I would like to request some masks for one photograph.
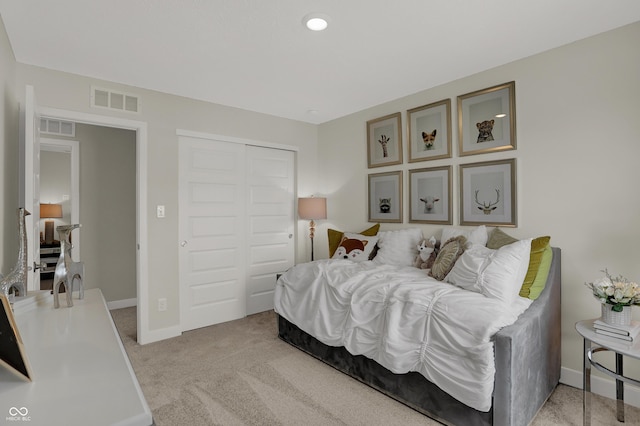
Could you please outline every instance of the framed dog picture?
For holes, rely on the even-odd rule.
[[[373,174],[369,174],[368,179],[368,222],[376,222],[402,223],[403,216],[402,213],[402,171],[401,171]]]
[[[460,165],[460,225],[467,225],[471,226],[484,225],[511,227],[517,226],[516,198],[516,159],[501,160]]]
[[[451,148],[451,99],[446,99],[441,101],[408,110],[407,115],[408,126],[409,162],[415,162],[448,158],[452,157]]]
[[[516,149],[516,121],[515,98],[515,81],[458,96],[459,155],[463,156]]]
[[[367,144],[368,168],[379,167],[398,164],[402,164],[403,160],[402,135],[401,126],[401,112],[393,114],[372,120],[367,122]]]
[[[444,166],[440,167],[409,170],[409,197],[410,203],[409,222],[416,223],[424,223],[452,225],[452,166]]]

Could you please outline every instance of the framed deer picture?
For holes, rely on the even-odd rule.
[[[409,222],[416,223],[424,223],[452,225],[452,166],[447,166],[409,170],[409,197],[410,203]]]
[[[460,165],[460,225],[487,225],[513,227],[517,227],[516,196],[516,159],[511,159],[465,164]]]
[[[399,112],[382,117],[373,120],[367,121],[367,140],[368,168],[379,167],[398,164],[402,164],[403,160],[401,121],[401,113]]]

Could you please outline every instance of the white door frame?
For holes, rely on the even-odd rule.
[[[79,141],[75,140],[51,139],[41,136],[40,141],[40,151],[48,151],[70,153],[71,177],[70,187],[71,189],[71,211],[70,218],[71,224],[79,223]],[[80,261],[81,254],[80,246],[81,242],[78,234],[80,230],[76,228],[73,232],[74,249],[72,255],[74,261]]]
[[[137,273],[137,339],[139,344],[144,344],[159,340],[165,337],[162,332],[159,334],[151,332],[149,325],[149,293],[148,262],[148,232],[146,224],[147,216],[147,204],[148,182],[147,170],[148,166],[148,142],[147,123],[139,121],[59,109],[45,107],[41,107],[39,111],[41,116],[51,118],[72,121],[80,123],[132,130],[136,132],[136,182],[137,206],[136,211]]]

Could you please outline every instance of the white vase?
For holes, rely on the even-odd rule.
[[[602,321],[608,324],[616,326],[627,326],[631,324],[631,319],[632,315],[631,306],[624,306],[622,312],[617,312],[612,310],[613,305],[607,304],[601,304],[602,314]]]

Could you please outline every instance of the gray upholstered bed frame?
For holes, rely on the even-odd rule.
[[[279,338],[349,375],[428,416],[446,424],[463,425],[528,425],[558,384],[560,376],[561,336],[560,326],[561,252],[559,248],[553,248],[553,259],[546,286],[540,296],[518,319],[513,325],[504,328],[494,335],[496,371],[492,410],[488,412],[480,412],[457,401],[416,372],[398,375],[390,372],[372,360],[363,356],[353,356],[342,347],[332,347],[325,345],[282,317],[278,317]]]

